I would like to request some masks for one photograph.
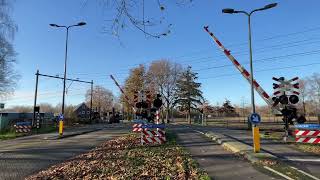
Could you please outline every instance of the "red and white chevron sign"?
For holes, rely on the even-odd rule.
[[[295,137],[296,135],[295,141],[301,143],[305,143],[320,144],[320,130],[295,130]]]
[[[133,126],[133,132],[139,132],[143,131],[143,128],[141,128],[142,126],[142,124],[133,124],[132,128]]]

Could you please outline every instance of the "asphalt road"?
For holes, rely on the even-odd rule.
[[[46,140],[44,135],[39,135],[15,139],[16,140],[0,141],[0,180],[15,180],[24,179],[24,177],[37,172],[50,166],[61,162],[74,156],[85,152],[95,147],[106,140],[120,136],[129,132],[129,126],[121,124],[116,125],[112,124],[113,125],[104,125],[103,129],[101,130],[81,135],[55,140]]]
[[[261,138],[261,150],[269,153],[285,161],[290,165],[298,168],[301,170],[319,178],[320,178],[320,156],[312,153],[303,152],[295,148],[293,144],[286,144],[282,142],[274,141],[269,139]],[[252,146],[252,132],[250,131],[221,128],[206,126],[208,127],[196,126],[192,126],[192,129],[201,131],[202,132],[206,132],[211,131],[215,133],[219,133],[224,135],[235,141],[238,141],[248,145]]]
[[[279,178],[274,176],[269,172],[254,166],[249,162],[241,158],[226,150],[220,145],[216,143],[197,132],[190,128],[183,126],[176,125],[178,126],[172,126],[172,129],[177,132],[178,138],[178,143],[186,148],[187,151],[191,154],[192,158],[198,162],[201,168],[205,170],[212,179],[226,179],[230,180],[249,179],[277,179]]]

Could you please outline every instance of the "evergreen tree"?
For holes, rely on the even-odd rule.
[[[226,100],[223,104],[221,108],[221,109],[225,116],[236,116],[237,114],[234,107],[232,106],[230,101],[228,100]]]
[[[183,111],[187,112],[187,119],[190,125],[191,123],[191,119],[190,115],[192,109],[198,109],[198,106],[202,104],[203,100],[202,91],[200,90],[201,84],[202,83],[197,83],[196,80],[198,79],[197,74],[199,73],[192,72],[191,67],[190,65],[186,70],[182,72],[177,81],[176,98],[175,104],[178,106],[181,111]]]

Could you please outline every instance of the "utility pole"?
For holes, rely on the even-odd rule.
[[[93,109],[92,111],[93,96],[93,79],[91,82],[91,94],[90,107],[90,120],[92,124],[92,113]]]
[[[38,87],[39,76],[49,77],[50,78],[61,79],[65,81],[72,81],[86,83],[91,84],[91,110],[92,108],[92,99],[93,99],[92,95],[93,79],[90,83],[89,81],[84,81],[77,79],[63,78],[63,77],[48,75],[44,74],[40,74],[39,71],[40,70],[37,70],[36,77],[36,84],[35,93],[34,106],[33,117],[33,121],[32,121],[34,125],[35,117],[35,109],[37,101],[37,97]],[[60,129],[62,133],[63,131],[63,125],[60,121],[59,125]],[[61,133],[60,133],[61,135],[63,134]]]
[[[37,102],[37,98],[38,86],[39,70],[37,70],[36,75],[35,73],[36,77],[35,94],[34,103],[33,111],[33,115],[32,126],[34,126],[35,118],[35,110]]]

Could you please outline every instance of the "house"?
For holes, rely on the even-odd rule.
[[[84,103],[82,103],[78,105],[74,110],[74,112],[79,119],[90,119],[90,108]]]

